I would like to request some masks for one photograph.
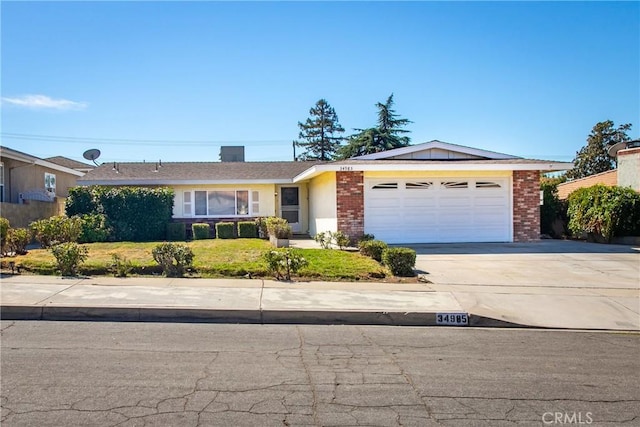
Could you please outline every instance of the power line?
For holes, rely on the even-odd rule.
[[[140,145],[172,145],[177,144],[193,146],[201,146],[227,144],[250,144],[254,145],[259,144],[289,143],[289,139],[285,140],[174,140],[118,138],[75,137],[68,136],[43,135],[1,132],[0,134],[1,138],[20,140],[61,142],[74,143],[99,143],[107,145],[129,145],[133,143]]]

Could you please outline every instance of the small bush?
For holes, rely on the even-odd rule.
[[[250,221],[242,221],[238,223],[238,238],[258,238],[258,228],[256,222]]]
[[[268,217],[266,220],[266,225],[269,237],[270,235],[278,239],[287,239],[291,238],[292,230],[286,219],[278,217]]]
[[[167,241],[186,241],[186,224],[182,223],[167,223],[166,228]]]
[[[640,235],[640,195],[630,188],[610,187],[600,185],[580,189],[570,193],[568,204],[569,228],[575,234],[587,233],[597,239],[601,239],[608,242],[615,236],[634,235]]]
[[[234,223],[230,222],[219,222],[215,224],[216,232],[216,237],[219,239],[230,239],[234,238]]]
[[[209,239],[210,237],[210,225],[206,223],[195,223],[193,224],[192,225],[192,229],[193,239],[196,240]]]
[[[40,244],[42,248],[49,248],[57,244],[69,242],[77,242],[82,232],[82,220],[78,217],[73,217],[69,218],[62,216],[53,216],[53,217],[32,222],[30,226],[35,238]]]
[[[82,243],[104,242],[108,240],[111,234],[111,230],[107,223],[107,219],[105,215],[101,214],[87,214],[80,216],[81,224],[81,232],[78,241]]]
[[[26,247],[30,242],[32,237],[31,233],[28,229],[24,228],[10,228],[7,235],[6,240],[7,240],[6,247],[7,252],[12,253],[16,255],[23,255],[27,253]]]
[[[382,258],[384,265],[388,267],[395,276],[406,277],[414,276],[413,267],[414,269],[416,258],[416,253],[414,249],[398,247],[399,248],[388,248],[383,251]]]
[[[382,262],[382,255],[384,251],[388,247],[386,243],[382,241],[378,240],[367,240],[359,242],[359,250],[361,254],[369,257],[379,262]]]
[[[342,231],[337,231],[333,233],[332,234],[332,238],[336,245],[342,250],[350,244],[350,239],[349,235],[344,234]]]
[[[375,237],[373,234],[365,233],[358,239],[358,242],[370,241],[375,239]]]
[[[331,232],[321,232],[319,233],[318,233],[314,236],[314,240],[318,243],[319,243],[322,249],[330,249],[331,247]]]
[[[112,256],[112,268],[111,270],[115,277],[127,277],[132,272],[133,268],[132,264],[126,257],[122,257],[118,254],[113,253]]]
[[[155,261],[160,265],[163,270],[163,274],[168,277],[182,277],[184,274],[186,269],[191,267],[194,257],[192,250],[187,246],[182,244],[168,243],[163,243],[152,248],[152,254]]]
[[[77,274],[80,264],[86,260],[88,256],[88,251],[86,247],[81,246],[74,242],[66,242],[58,244],[51,247],[51,251],[54,257],[56,258],[57,268],[60,272],[62,276],[73,276]]]
[[[0,253],[5,253],[6,251],[5,247],[7,243],[7,234],[9,231],[9,220],[5,218],[0,217]]]
[[[288,248],[267,251],[263,254],[263,258],[267,263],[267,267],[269,272],[274,275],[277,280],[291,280],[291,275],[297,273],[302,268],[308,265],[308,261],[302,256],[300,251]]]

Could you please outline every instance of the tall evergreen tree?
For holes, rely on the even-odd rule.
[[[400,118],[393,108],[393,94],[391,94],[385,103],[377,103],[378,113],[378,123],[377,127],[362,129],[355,129],[357,133],[349,137],[346,145],[342,146],[338,152],[338,158],[343,159],[361,155],[385,151],[406,146],[410,144],[410,138],[402,135],[410,132],[403,127],[412,122],[408,119]]]
[[[344,128],[339,123],[338,117],[335,111],[325,99],[320,99],[309,111],[310,116],[304,123],[297,122],[300,129],[299,138],[302,140],[294,141],[295,146],[304,148],[304,152],[297,156],[297,160],[319,160],[324,161],[333,160],[336,156],[336,152],[340,146],[341,142],[344,138],[338,135],[344,132]]]
[[[566,175],[570,179],[576,179],[611,170],[616,168],[616,161],[607,154],[608,147],[616,143],[631,140],[627,133],[633,126],[629,123],[621,125],[615,128],[613,121],[608,120],[596,124],[587,138],[587,144],[577,152],[574,161],[574,168],[568,171]]]

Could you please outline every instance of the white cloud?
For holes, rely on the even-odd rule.
[[[10,97],[2,97],[2,104],[7,104],[22,107],[36,109],[72,110],[82,110],[87,108],[88,104],[84,102],[80,102],[63,99],[54,99],[44,95],[22,95],[24,96]]]

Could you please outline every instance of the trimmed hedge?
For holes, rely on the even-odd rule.
[[[166,239],[169,241],[186,241],[186,223],[167,223],[166,232]]]
[[[359,250],[361,254],[370,257],[379,262],[382,262],[382,255],[384,251],[388,247],[386,243],[382,241],[378,240],[365,240],[359,242]]]
[[[416,254],[415,250],[409,248],[396,247],[392,248],[388,248],[383,251],[382,256],[383,263],[388,267],[395,276],[406,277],[410,277],[414,276],[413,267],[414,269],[416,258]]]
[[[257,224],[253,221],[240,221],[237,225],[238,238],[258,238],[258,229]]]
[[[108,227],[112,229],[112,238],[117,241],[146,241],[163,240],[166,235],[166,223],[170,222],[172,215],[174,200],[174,191],[169,188],[121,187],[93,186],[89,187],[77,187],[70,189],[70,194],[65,203],[65,209],[68,216],[91,214],[105,214]]]
[[[215,224],[216,233],[216,237],[220,239],[230,239],[234,238],[234,222],[219,222]]]
[[[208,239],[211,237],[210,232],[210,225],[206,223],[196,223],[192,224],[192,230],[193,240],[197,240]]]

